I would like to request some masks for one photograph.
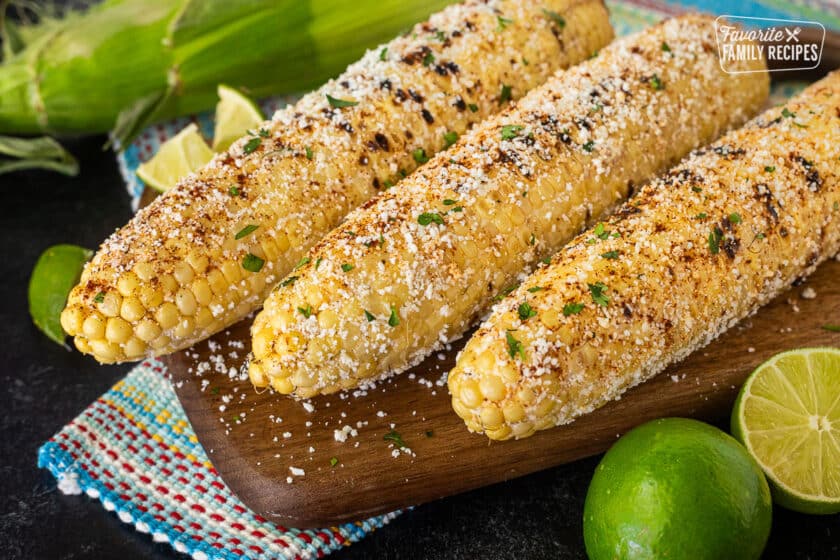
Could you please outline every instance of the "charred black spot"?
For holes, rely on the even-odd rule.
[[[417,92],[416,92],[409,88],[408,92],[410,96],[415,102],[419,103],[423,103],[424,99],[422,95]]]
[[[413,133],[409,130],[405,130],[404,133],[407,139],[409,140],[413,139]]]
[[[348,122],[342,122],[339,126],[341,127],[340,128],[349,133],[354,133],[354,129],[350,123]]]
[[[462,97],[459,96],[455,101],[453,105],[460,111],[462,111],[466,110],[467,106],[465,102]]]
[[[391,91],[392,87],[392,82],[388,79],[383,79],[379,84],[380,89],[387,90]]]
[[[635,186],[633,181],[632,180],[628,180],[627,185],[627,196],[628,198],[633,196],[635,192]]]
[[[453,74],[457,74],[461,71],[459,67],[455,62],[451,61],[448,61],[443,64],[448,71]]]
[[[345,80],[341,80],[340,85],[345,89],[349,89],[350,86],[349,81]]]
[[[805,176],[809,190],[813,192],[818,192],[821,188],[823,184],[823,181],[819,173],[812,162],[800,156],[797,155],[792,158],[796,162],[805,170]]]
[[[633,312],[631,307],[627,304],[624,304],[623,309],[623,313],[625,317],[630,318],[633,316]]]
[[[360,165],[365,166],[367,166],[369,162],[369,158],[365,155],[361,155],[363,156],[360,156],[358,161]]]
[[[475,26],[471,21],[467,20],[465,20],[464,23],[465,28],[470,31],[475,31],[476,27]]]
[[[375,189],[379,189],[381,185],[381,184],[378,178],[374,178],[372,182],[372,184]]]
[[[400,88],[398,88],[395,93],[395,97],[398,102],[401,103],[406,100],[408,96],[404,90]]]
[[[377,145],[385,151],[389,151],[389,142],[387,136],[381,133],[376,133],[374,137],[375,141],[376,141]]]
[[[424,60],[431,50],[428,46],[423,45],[418,49],[403,56],[402,61],[407,64],[411,65],[415,64]]]
[[[571,144],[572,140],[571,136],[569,135],[567,131],[562,131],[559,136],[559,138],[563,143],[567,144]]]
[[[461,37],[462,35],[461,31],[459,30],[453,30],[451,34],[452,37]]]
[[[438,75],[445,76],[447,75],[447,70],[445,66],[441,64],[437,64],[434,66],[434,70]]]
[[[806,281],[805,277],[798,277],[793,280],[792,285],[793,287],[797,287],[802,285]]]
[[[722,244],[722,248],[729,258],[733,259],[737,253],[740,247],[740,240],[735,237],[729,237],[724,240]]]
[[[434,118],[430,112],[426,109],[422,109],[421,114],[425,122],[429,124],[433,124],[434,122]]]
[[[818,252],[815,252],[810,255],[809,256],[806,262],[807,266],[812,266],[816,264],[819,260],[820,256]]]

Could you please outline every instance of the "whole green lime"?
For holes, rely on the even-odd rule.
[[[588,491],[584,508],[584,534],[586,550],[591,560],[642,559],[695,560],[758,559],[770,532],[772,511],[770,491],[762,471],[753,459],[737,441],[718,429],[698,421],[679,418],[654,420],[636,428],[620,438],[606,454],[596,469]]]

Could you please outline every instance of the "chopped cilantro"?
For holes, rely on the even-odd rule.
[[[345,272],[348,272],[354,269],[354,265],[347,263],[345,263],[341,265],[341,269]]]
[[[459,136],[457,132],[453,131],[449,131],[443,135],[445,143],[444,148],[448,148],[457,142]]]
[[[105,296],[106,295],[104,291],[101,291],[97,293],[93,299],[95,303],[100,303],[104,302]]]
[[[494,296],[493,301],[501,301],[505,297],[515,290],[520,284],[516,283],[508,286],[502,289],[498,295]]]
[[[552,257],[548,256],[540,260],[540,262],[546,265],[549,265],[551,262],[551,258]]]
[[[504,30],[509,25],[514,22],[514,20],[500,16],[497,16],[497,30],[500,31]]]
[[[392,430],[383,436],[383,440],[388,441],[392,441],[397,447],[402,448],[406,448],[408,447],[398,432],[392,429]]]
[[[373,314],[366,310],[364,310],[364,315],[368,322],[373,322],[376,318]]]
[[[238,240],[254,232],[260,226],[253,224],[247,225],[235,234],[235,239]]]
[[[699,187],[695,186],[692,186],[691,188],[693,192],[698,193],[702,192],[703,189]]]
[[[568,317],[569,316],[579,314],[583,310],[585,306],[583,303],[576,302],[574,303],[569,303],[564,306],[563,311],[563,315]]]
[[[293,285],[299,277],[297,276],[290,276],[283,280],[280,285],[281,287],[285,287],[291,285]]]
[[[326,97],[330,106],[333,108],[339,108],[352,107],[358,105],[358,101],[347,100],[336,98],[326,93]]]
[[[419,215],[417,221],[422,226],[427,226],[433,223],[440,225],[444,225],[444,221],[442,216],[438,213],[434,212],[424,212]]]
[[[297,307],[297,309],[305,318],[309,318],[311,316],[312,312],[312,308],[310,304],[306,304],[308,305],[305,307]]]
[[[607,306],[609,302],[609,297],[605,293],[608,289],[606,285],[601,282],[597,282],[594,284],[588,284],[592,299],[597,304],[601,306]]]
[[[479,108],[477,104],[472,103],[468,105],[469,110],[474,113],[478,112]]]
[[[235,186],[231,186],[228,191],[229,195],[233,196],[237,196],[241,193],[240,192],[239,188]]]
[[[795,118],[796,114],[792,112],[786,107],[783,109],[781,113],[783,117],[788,118]]]
[[[731,213],[728,217],[729,221],[733,224],[740,224],[742,221],[740,214],[736,213]]]
[[[456,200],[450,199],[444,199],[443,202],[444,205],[447,206],[455,205],[457,202]]]
[[[723,232],[719,228],[715,227],[710,233],[708,239],[708,246],[711,253],[715,255],[719,253],[720,249],[720,242],[723,237]]]
[[[430,158],[426,154],[425,150],[422,148],[418,148],[412,152],[413,158],[417,163],[422,164],[428,162]]]
[[[330,465],[331,467],[335,467],[338,464],[339,460],[335,457],[331,457],[330,460]]]
[[[606,259],[613,260],[618,259],[620,253],[616,250],[611,250],[613,251],[608,251],[600,255],[601,257]]]
[[[661,50],[664,52],[671,52],[671,49],[667,43],[663,41],[661,45]]]
[[[248,140],[248,142],[244,145],[243,150],[245,154],[250,154],[258,149],[262,141],[260,137],[253,137]]]
[[[502,105],[511,100],[512,94],[512,90],[511,86],[503,84],[501,90],[499,98],[499,105]]]
[[[653,74],[649,81],[652,88],[658,91],[664,89],[664,85],[661,80],[657,74]]]
[[[423,66],[427,67],[434,63],[435,61],[435,57],[434,55],[430,50],[425,56],[422,62]]]
[[[766,171],[764,172],[773,173],[775,170],[775,166],[765,166],[764,170]]]
[[[824,325],[821,327],[825,330],[832,332],[840,332],[840,325],[833,325],[827,324],[829,325]]]
[[[308,160],[312,160],[313,158],[313,150],[308,146],[306,147],[305,148],[305,155]]]
[[[317,270],[319,267],[323,259],[322,257],[318,257],[315,262],[315,269]]]
[[[389,326],[394,327],[398,326],[400,324],[400,320],[395,306],[391,305],[391,312],[388,321]]]
[[[384,62],[387,58],[388,53],[388,49],[387,47],[383,47],[380,51],[379,56],[379,60]]]
[[[701,219],[699,220],[705,219],[708,217],[707,213],[703,212],[701,212],[695,216],[695,219]]]
[[[506,331],[506,339],[508,347],[508,352],[511,358],[515,358],[518,353],[520,357],[523,361],[525,358],[525,354],[523,346],[521,342],[514,337],[511,330]]]
[[[297,264],[294,269],[294,270],[298,270],[299,269],[311,261],[309,257],[303,257]]]
[[[531,306],[528,302],[522,302],[518,307],[518,313],[520,320],[525,321],[532,317],[536,316],[537,313]]]
[[[501,140],[510,140],[517,137],[520,131],[524,129],[524,125],[504,125],[501,130]]]
[[[595,146],[595,142],[591,140],[582,145],[582,149],[587,152],[592,152]]]
[[[543,290],[546,289],[540,286],[535,286],[530,288],[529,288],[526,290],[530,293],[535,293]]]
[[[251,272],[259,272],[262,268],[265,262],[264,259],[252,254],[253,253],[248,253],[244,258],[242,262],[243,268]]]
[[[550,10],[546,9],[542,9],[543,14],[556,24],[560,29],[564,28],[566,24],[565,20],[560,14],[555,11]]]

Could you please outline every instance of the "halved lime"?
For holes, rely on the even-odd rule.
[[[161,145],[157,153],[148,161],[140,165],[137,169],[137,174],[147,185],[163,193],[175,186],[179,180],[202,167],[210,161],[214,155],[202,137],[196,125],[191,123],[176,135]]]
[[[758,367],[747,380],[741,390],[732,414],[731,425],[733,434],[743,443],[760,465],[770,481],[774,500],[781,506],[804,513],[825,514],[840,512],[840,348],[809,348],[782,352]]]
[[[212,148],[216,152],[226,151],[231,144],[246,134],[249,129],[254,129],[265,120],[261,112],[254,102],[239,91],[226,85],[219,85],[217,90],[220,100],[216,107],[214,137]]]

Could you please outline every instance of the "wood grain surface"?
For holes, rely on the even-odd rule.
[[[823,345],[840,346],[840,334],[823,329],[824,324],[840,324],[840,262],[833,260],[822,265],[804,286],[795,287],[707,347],[652,380],[629,391],[623,398],[567,426],[539,432],[529,439],[491,443],[486,437],[469,433],[451,408],[446,385],[437,386],[442,375],[452,365],[460,344],[442,356],[433,356],[410,372],[378,385],[361,397],[331,395],[310,400],[315,410],[309,413],[301,403],[270,392],[259,393],[236,375],[248,346],[248,320],[191,349],[164,359],[176,382],[176,389],[195,432],[224,481],[252,510],[288,526],[319,527],[353,520],[436,499],[505,480],[602,452],[621,434],[647,420],[665,416],[686,416],[717,420],[728,414],[742,380],[760,363],[779,351],[799,347]],[[395,430],[413,452],[392,457],[393,443],[382,438]],[[340,444],[334,437],[334,430],[350,424],[359,434]],[[802,299],[801,292],[807,285],[818,293],[815,299]],[[203,361],[211,366],[198,378],[196,370]],[[292,476],[291,467],[305,470],[304,476]]]
[[[409,372],[356,395],[335,395],[313,399],[309,411],[303,404],[267,391],[256,392],[240,368],[250,346],[249,319],[188,350],[163,358],[175,382],[176,390],[199,441],[229,488],[252,510],[279,523],[302,528],[321,527],[359,519],[452,495],[600,453],[608,448],[619,435],[648,420],[668,416],[686,416],[716,421],[727,416],[741,383],[757,365],[780,351],[807,346],[840,346],[840,334],[823,328],[829,324],[840,325],[840,262],[832,260],[823,264],[802,286],[796,286],[706,347],[648,382],[628,391],[623,397],[569,425],[547,430],[520,441],[490,442],[486,437],[469,433],[452,409],[442,375],[450,369],[463,341],[442,354],[433,356]],[[840,65],[840,36],[828,33],[820,75]],[[783,79],[817,78],[813,73],[784,72],[773,77]],[[357,433],[339,443],[334,432],[348,425]],[[399,434],[412,453],[395,452],[394,434]],[[813,288],[818,297],[806,300],[800,296],[806,286]]]

